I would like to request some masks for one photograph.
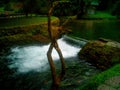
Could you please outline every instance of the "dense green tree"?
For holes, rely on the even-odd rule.
[[[47,2],[49,1],[45,0],[1,0],[0,3],[0,5],[5,7],[5,10],[11,10],[11,4],[15,3],[14,4],[14,6],[16,2],[17,4],[20,3],[23,5],[20,9],[19,11],[26,14],[26,16],[30,13],[44,14],[48,13],[47,12]]]
[[[65,16],[74,15],[73,12],[73,6],[71,2],[67,1],[67,2],[62,3],[64,2],[62,2],[58,4],[58,5],[54,7],[53,14],[54,15],[60,17],[61,16]]]
[[[69,0],[72,2],[73,8],[75,10],[73,10],[76,15],[77,13],[77,18],[81,18],[84,14],[86,14],[87,9],[91,6],[89,5],[98,5],[99,4],[99,0]]]
[[[112,14],[118,16],[120,19],[120,0],[118,1],[114,4],[112,9],[111,12]]]
[[[10,2],[10,0],[0,0],[1,2],[1,3],[5,4]]]
[[[99,1],[99,5],[98,9],[101,10],[106,11],[112,8],[113,5],[115,4],[116,0],[101,0]]]
[[[42,0],[25,0],[23,3],[23,12],[27,15],[30,13],[45,14],[47,13],[47,6],[46,8],[47,4],[47,1],[45,0],[40,1]]]
[[[98,10],[105,11],[112,13],[114,15],[120,16],[119,9],[120,11],[120,0],[100,0],[100,1],[99,5]]]
[[[36,3],[36,0],[25,0],[23,3],[23,13],[24,11],[27,17],[29,13],[33,13]]]
[[[76,14],[79,13],[81,9],[81,4],[80,6],[81,0],[70,0],[71,4],[72,2],[72,7],[74,10],[72,11]],[[84,0],[82,0],[82,1],[83,1]]]
[[[12,3],[8,2],[10,3],[5,4],[4,9],[6,11],[12,11],[13,10],[12,7]]]

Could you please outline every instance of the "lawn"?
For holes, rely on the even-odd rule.
[[[102,12],[98,11],[94,14],[90,15],[84,15],[83,18],[90,19],[116,19],[116,16],[112,16],[112,15],[106,12]]]
[[[25,26],[32,25],[37,25],[47,22],[47,20],[48,20],[46,16],[36,16],[32,17],[25,17],[11,18],[0,18],[0,28],[4,28],[17,27]],[[56,20],[57,18],[52,16],[51,18],[52,20]]]
[[[3,13],[4,12],[4,8],[2,7],[0,7],[0,13]]]

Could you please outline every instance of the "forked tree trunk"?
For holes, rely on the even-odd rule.
[[[51,44],[47,53],[48,60],[51,68],[52,78],[53,82],[52,85],[52,90],[57,90],[63,77],[65,74],[65,64],[63,56],[61,51],[58,45],[56,37],[53,37],[51,31],[51,16],[53,8],[52,4],[51,4],[49,0],[49,5],[48,20],[48,30],[49,36],[51,40]],[[57,52],[60,58],[62,67],[60,75],[57,75],[55,65],[53,61],[52,54],[51,56],[52,52],[52,51],[54,47]]]
[[[65,74],[65,66],[64,59],[62,55],[61,51],[57,43],[57,41],[53,42],[51,42],[51,44],[47,53],[47,55],[51,69],[52,77],[53,82],[52,85],[52,90],[57,90],[57,89],[59,86],[61,81]],[[57,75],[55,65],[53,61],[53,59],[51,55],[53,48],[55,48],[59,56],[61,61],[61,66],[62,64],[61,68],[62,67],[60,75]]]

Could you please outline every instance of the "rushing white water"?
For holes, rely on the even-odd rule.
[[[44,45],[42,46],[32,46],[20,47],[12,48],[11,51],[12,53],[6,58],[8,58],[13,61],[12,62],[9,66],[11,68],[17,68],[17,71],[21,73],[32,71],[32,70],[41,72],[45,70],[49,67],[49,65],[46,54],[49,47],[49,45]],[[60,49],[61,48],[64,58],[67,58],[76,56],[80,49],[79,47],[75,47],[71,45],[66,43],[63,39],[59,39],[58,41]],[[52,55],[52,56],[54,60],[59,60],[59,58],[57,53],[54,49]]]

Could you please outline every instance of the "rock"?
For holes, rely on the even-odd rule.
[[[114,65],[120,63],[120,43],[106,39],[101,38],[99,39],[94,41],[90,41],[80,50],[79,54],[80,58],[86,60],[94,65],[99,68],[104,70],[105,69],[109,68]]]

